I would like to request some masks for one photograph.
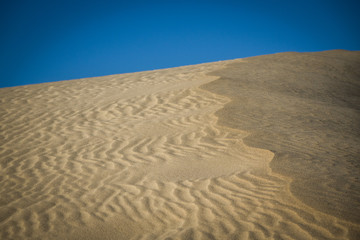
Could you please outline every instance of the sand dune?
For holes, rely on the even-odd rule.
[[[230,92],[229,85],[223,83],[223,73],[247,62],[246,58],[235,60],[160,70],[0,89],[1,140],[0,157],[1,170],[0,185],[0,239],[250,239],[358,239],[360,228],[357,222],[322,210],[316,206],[307,205],[293,196],[292,182],[296,175],[274,173],[270,167],[279,152],[265,146],[255,148],[244,143],[256,138],[247,126],[252,123],[249,115],[239,114],[239,105],[243,106],[249,113],[257,111],[249,101],[239,103]],[[290,152],[299,148],[309,151],[305,144],[297,145],[286,139],[270,138],[264,135],[259,141],[278,142]],[[229,112],[238,118],[237,126],[231,126],[224,121],[229,118]],[[353,178],[357,178],[357,173],[348,173]],[[330,181],[331,175],[320,176]],[[226,93],[214,92],[219,88]],[[320,168],[319,174],[325,174]]]

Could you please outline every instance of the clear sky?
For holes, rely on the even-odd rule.
[[[275,53],[289,51],[303,52],[336,49],[360,50],[360,1],[338,0],[317,1],[297,0],[261,1],[257,0],[241,1],[219,0],[143,1],[129,0],[125,1],[87,0],[20,0],[16,1],[0,1],[0,87],[12,86],[96,76],[149,70]]]

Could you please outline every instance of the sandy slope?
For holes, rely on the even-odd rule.
[[[233,101],[217,113],[220,117],[219,124],[249,131],[252,136],[246,139],[246,143],[258,147],[268,149],[277,154],[271,164],[273,170],[294,179],[291,185],[292,193],[311,206],[331,214],[360,224],[360,80],[360,52],[354,52],[337,50],[312,53],[284,53],[248,58],[241,62],[229,64],[225,69],[212,73],[222,78],[209,84],[204,88],[219,94],[229,96]]]
[[[231,64],[240,64],[245,60],[235,60],[169,69],[10,88],[0,89],[0,139],[1,143],[0,154],[0,239],[267,239],[357,239],[360,225],[321,212],[302,203],[292,196],[289,188],[291,179],[271,172],[269,165],[275,154],[265,148],[248,147],[242,140],[252,133],[219,125],[217,121],[222,119],[221,109],[232,104],[232,99],[198,88],[203,85],[219,78],[209,75],[212,71],[223,69]],[[227,88],[226,84],[219,87]]]

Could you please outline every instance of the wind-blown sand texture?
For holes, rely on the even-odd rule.
[[[242,239],[359,239],[359,233],[359,125],[359,56],[358,52],[333,51],[318,53],[288,53],[160,70],[0,89],[0,167],[0,239]]]

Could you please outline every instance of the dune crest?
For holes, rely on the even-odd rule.
[[[247,146],[242,140],[250,133],[218,125],[218,117],[214,114],[229,103],[231,99],[198,88],[218,78],[207,74],[239,60],[234,60],[161,70],[0,89],[1,138],[0,161],[2,174],[0,180],[0,239],[212,239],[356,239],[358,225],[324,214],[303,204],[292,196],[289,190],[289,179],[272,173],[269,164],[274,155],[271,151]]]

